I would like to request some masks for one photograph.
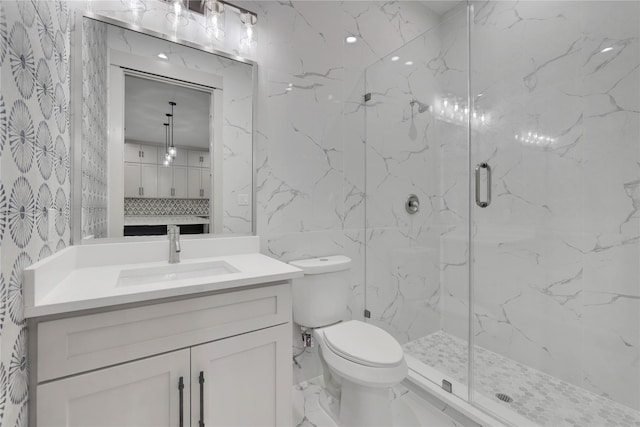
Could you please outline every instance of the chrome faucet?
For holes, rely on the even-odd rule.
[[[180,263],[180,228],[176,225],[167,225],[167,236],[169,240],[169,263]]]

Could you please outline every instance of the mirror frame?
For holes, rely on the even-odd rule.
[[[71,77],[70,100],[70,113],[71,145],[70,149],[71,161],[70,178],[71,182],[70,207],[70,245],[119,241],[136,241],[163,238],[163,236],[139,237],[106,238],[82,240],[82,93],[83,79],[76,76],[82,76],[83,20],[86,18],[178,44],[252,66],[252,91],[253,95],[252,104],[252,173],[251,182],[252,186],[251,195],[252,199],[251,214],[252,230],[251,235],[257,235],[257,170],[256,133],[258,96],[258,63],[249,59],[190,41],[182,39],[113,18],[83,10],[75,10],[74,24],[71,29],[70,64]],[[182,238],[223,237],[236,236],[210,233],[205,235],[186,235]]]

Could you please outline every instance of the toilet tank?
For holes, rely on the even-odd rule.
[[[341,255],[337,255],[310,259],[291,261],[290,264],[304,271],[304,277],[293,280],[292,289],[293,321],[302,326],[316,328],[329,325],[343,320],[346,314],[350,286],[349,282],[351,259]]]

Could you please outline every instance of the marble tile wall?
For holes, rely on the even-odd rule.
[[[0,5],[0,287],[0,424],[10,426],[26,426],[28,397],[26,352],[27,330],[23,312],[22,270],[30,264],[67,246],[70,240],[69,219],[69,198],[70,194],[69,171],[69,10],[66,2],[2,1]]]
[[[640,94],[639,2],[472,2],[475,9],[471,47],[472,74],[471,81],[477,109],[487,113],[487,126],[474,128],[472,137],[473,163],[488,161],[493,167],[493,202],[488,209],[474,209],[474,309],[473,328],[476,344],[636,409],[640,406],[640,274],[638,267],[640,243],[640,217],[638,213],[638,183],[640,179]],[[441,261],[443,329],[463,338],[467,335],[466,319],[468,296],[461,272],[452,275],[451,263],[463,260],[466,250],[460,237],[467,233],[465,224],[455,224],[451,234],[441,238],[441,250],[453,257]],[[441,169],[460,172],[451,175],[451,180],[464,180],[466,172],[458,168],[459,156],[443,157]],[[448,52],[459,57],[465,45]]]

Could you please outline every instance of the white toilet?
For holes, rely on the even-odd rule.
[[[399,383],[406,377],[408,371],[401,346],[391,335],[376,326],[355,320],[342,322],[346,313],[349,290],[349,272],[351,261],[348,257],[341,255],[294,261],[289,263],[305,271],[304,277],[293,281],[293,319],[297,324],[314,330],[314,338],[318,347],[324,371],[325,387],[320,398],[321,405],[337,423],[340,427],[363,426],[392,426],[391,395],[389,388]]]

